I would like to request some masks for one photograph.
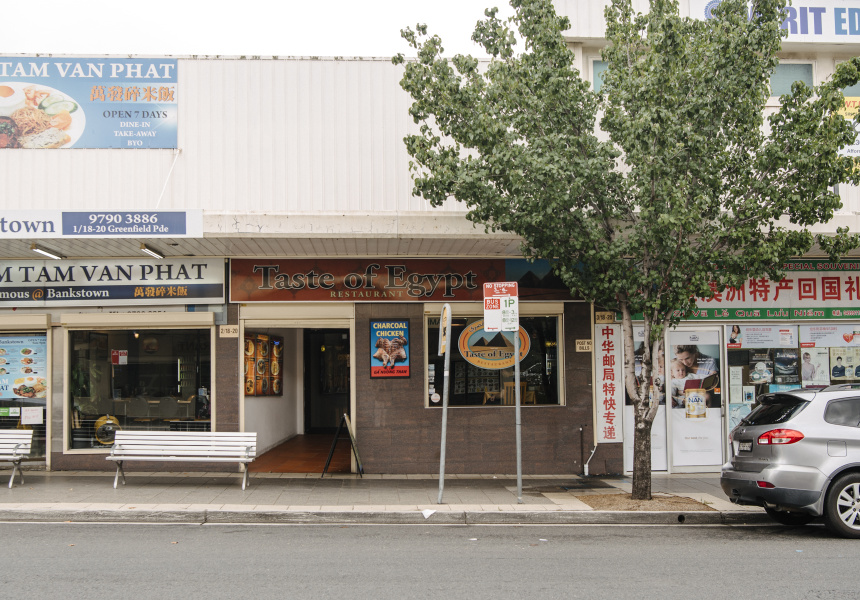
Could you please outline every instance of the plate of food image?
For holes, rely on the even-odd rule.
[[[16,379],[12,390],[13,394],[19,397],[34,398],[45,398],[47,394],[47,380],[42,377],[37,377],[32,376]]]
[[[26,82],[16,82],[0,81],[0,118],[4,118],[5,148],[42,149],[73,147],[85,130],[86,117],[78,102],[60,90],[43,85]]]

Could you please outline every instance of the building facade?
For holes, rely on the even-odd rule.
[[[450,395],[446,465],[449,473],[510,473],[515,471],[513,334],[493,335],[483,329],[483,283],[515,280],[519,287],[523,470],[527,474],[582,473],[619,473],[630,467],[623,393],[603,380],[606,363],[623,359],[617,346],[605,342],[618,334],[614,316],[601,315],[563,289],[545,266],[522,261],[516,236],[474,228],[455,199],[435,210],[413,194],[403,137],[415,128],[408,115],[409,97],[398,87],[401,71],[386,59],[299,59],[267,57],[80,57],[8,55],[0,58],[0,122],[7,130],[0,162],[0,427],[32,427],[37,433],[36,457],[52,469],[109,469],[105,456],[116,428],[257,431],[261,454],[299,435],[330,435],[348,414],[365,473],[433,473],[439,466],[443,391]],[[859,365],[860,321],[852,269],[801,259],[794,281],[760,282],[729,297],[703,300],[701,315],[688,320],[667,339],[665,407],[655,429],[655,468],[674,471],[715,469],[724,460],[730,420],[743,413],[750,388],[807,383],[806,375],[778,373],[814,342],[819,379],[837,363]],[[790,39],[785,48],[786,81],[808,76],[816,84],[859,48],[852,33],[844,39]],[[567,35],[582,74],[600,86],[603,2],[557,2],[576,25]],[[674,409],[670,367],[678,346],[696,346],[717,368],[703,417],[689,418],[683,383]],[[454,350],[448,375],[438,351],[440,314],[445,303],[451,305]],[[855,224],[860,198],[854,188],[841,190],[846,206],[829,228]],[[856,3],[829,1],[823,17]],[[682,9],[704,11],[707,3],[691,0]],[[736,324],[745,341],[732,336]]]

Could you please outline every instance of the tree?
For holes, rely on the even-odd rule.
[[[663,355],[664,333],[701,299],[753,277],[779,278],[784,260],[807,253],[815,244],[835,258],[860,242],[844,229],[829,237],[813,236],[810,226],[829,221],[841,203],[834,185],[859,182],[851,159],[839,156],[838,149],[854,141],[853,124],[838,114],[844,105],[841,89],[858,81],[859,59],[842,62],[831,80],[813,90],[798,81],[776,111],[765,118],[770,76],[779,60],[781,0],[724,0],[707,22],[680,17],[676,0],[651,0],[648,14],[634,14],[630,0],[611,0],[605,10],[608,45],[602,53],[607,66],[599,94],[581,77],[562,35],[570,23],[556,14],[550,0],[510,0],[516,14],[503,22],[491,8],[472,34],[492,58],[486,65],[467,55],[443,59],[441,41],[422,26],[401,33],[417,52],[416,60],[393,59],[405,67],[401,85],[414,99],[410,113],[421,130],[405,139],[416,193],[437,206],[452,196],[467,204],[469,220],[522,236],[524,256],[549,260],[555,271],[575,294],[622,315],[625,385],[635,413],[633,498],[651,498],[650,430],[658,407],[648,399],[654,358]],[[633,321],[641,313],[646,339],[640,378],[635,377]],[[525,49],[516,53],[517,29]]]

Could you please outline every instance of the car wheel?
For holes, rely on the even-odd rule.
[[[851,538],[860,538],[860,473],[849,473],[837,479],[831,486],[825,502],[825,511],[826,523],[831,530],[841,536]]]
[[[814,520],[814,516],[810,514],[801,512],[794,512],[779,510],[765,506],[764,508],[767,514],[778,523],[788,526],[803,526]]]

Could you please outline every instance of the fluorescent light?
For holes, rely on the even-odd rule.
[[[164,255],[157,251],[149,247],[145,244],[141,244],[140,248],[142,252],[143,252],[155,258],[159,259],[163,259]]]
[[[44,248],[34,243],[31,246],[31,250],[35,252],[43,255],[50,258],[58,260],[65,258],[66,257],[55,251]]]

